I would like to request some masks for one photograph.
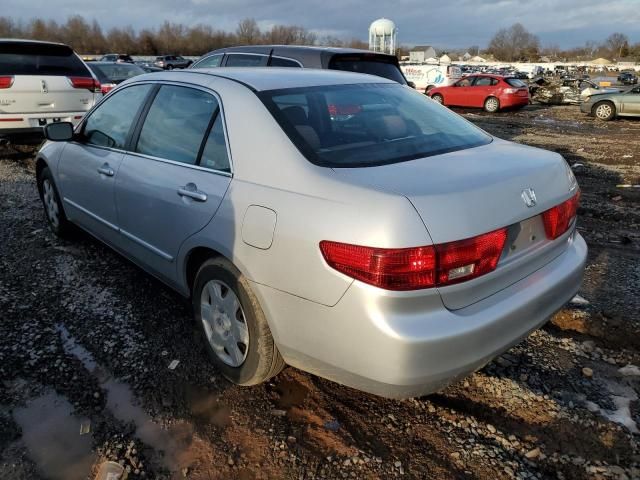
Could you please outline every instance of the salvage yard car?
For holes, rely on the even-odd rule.
[[[43,126],[49,123],[62,121],[77,123],[101,96],[99,83],[89,70],[84,62],[75,54],[71,48],[63,44],[28,40],[0,40],[0,139],[22,142],[41,141]]]
[[[279,67],[329,69],[370,74],[390,79],[402,84],[409,84],[401,71],[397,56],[363,50],[348,48],[288,45],[254,45],[219,49],[206,54],[195,62],[190,68],[234,67]]]
[[[542,324],[578,292],[588,248],[575,227],[580,188],[561,155],[496,139],[425,96],[393,81],[368,75],[307,69],[228,68],[164,72],[135,77],[119,85],[73,130],[69,123],[47,125],[48,140],[36,157],[37,183],[50,229],[58,235],[68,234],[73,224],[81,227],[190,299],[196,321],[211,359],[228,379],[244,386],[269,380],[287,364],[365,391],[393,398],[428,394],[479,368]]]
[[[586,98],[580,106],[582,112],[593,115],[599,120],[608,121],[620,116],[640,117],[640,86],[637,86],[625,92],[618,92],[595,95]]]
[[[428,94],[432,99],[446,106],[471,107],[483,108],[488,112],[496,112],[501,109],[522,107],[529,104],[529,91],[527,85],[521,80],[514,77],[506,77],[495,75],[480,74],[482,75],[472,75],[465,77],[448,87],[437,87],[430,90]]]
[[[87,65],[100,82],[100,89],[103,94],[107,93],[116,86],[129,78],[146,73],[145,69],[135,64],[108,62],[90,62]]]

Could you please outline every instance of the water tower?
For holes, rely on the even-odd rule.
[[[388,19],[382,18],[377,20],[376,20],[370,25],[369,32],[369,49],[373,51],[395,55],[397,43],[397,29],[395,23]]]

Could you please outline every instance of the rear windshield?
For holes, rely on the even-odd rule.
[[[407,83],[399,68],[392,59],[381,56],[336,55],[331,60],[329,66],[330,69],[354,72],[375,75],[395,81],[403,85]]]
[[[32,75],[61,76],[91,76],[84,63],[74,54],[71,48],[61,45],[51,45],[34,43],[0,42],[0,73],[10,75]]]
[[[516,78],[505,78],[506,82],[513,87],[520,88],[528,86],[521,80]]]
[[[112,83],[119,83],[129,78],[146,73],[141,67],[131,64],[113,63],[115,64],[103,64],[99,65],[95,64],[90,64],[90,68],[94,71],[101,81],[108,81]]]
[[[318,165],[330,167],[359,167],[383,165],[465,149],[490,143],[491,137],[459,116],[425,96],[408,87],[396,84],[356,84],[348,85],[310,87],[259,92],[258,95],[288,136],[309,161]]]

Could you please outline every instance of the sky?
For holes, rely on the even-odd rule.
[[[500,28],[519,22],[539,37],[543,46],[554,44],[564,48],[583,45],[588,40],[600,42],[612,33],[618,31],[626,34],[632,43],[640,42],[640,0],[389,0],[385,2],[377,0],[327,0],[319,1],[291,0],[105,0],[101,1],[73,0],[0,0],[0,5],[5,4],[8,8],[0,8],[0,16],[9,16],[15,20],[28,20],[36,16],[63,22],[72,14],[79,14],[90,20],[97,19],[105,29],[115,26],[131,25],[135,28],[158,26],[166,20],[191,25],[203,23],[225,30],[234,30],[240,20],[252,16],[263,29],[275,24],[299,25],[316,32],[319,36],[330,35],[348,39],[355,38],[367,40],[369,23],[378,18],[385,17],[394,21],[398,29],[398,41],[404,45],[429,45],[452,48],[466,48],[473,45],[486,46],[494,33]]]

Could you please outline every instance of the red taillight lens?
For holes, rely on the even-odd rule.
[[[100,89],[103,94],[106,94],[114,88],[115,88],[116,84],[102,84]]]
[[[494,270],[501,255],[506,238],[506,228],[468,239],[434,246],[396,249],[373,248],[328,241],[320,241],[320,249],[326,261],[331,267],[348,276],[372,285],[389,290],[414,290],[447,285],[474,278]]]
[[[495,270],[506,240],[507,230],[503,228],[473,238],[436,245],[436,250],[438,262],[438,285],[446,285],[468,280],[485,274]]]
[[[552,240],[557,238],[567,231],[574,217],[576,216],[580,197],[580,190],[574,196],[562,203],[542,213],[545,230],[547,237]]]
[[[431,246],[400,249],[386,249],[367,247],[328,241],[321,241],[320,246],[321,252],[329,265],[345,275],[388,290],[410,290],[431,287],[435,285],[435,249]]]
[[[14,80],[14,76],[0,76],[0,89],[4,89],[9,88],[13,85]]]
[[[68,77],[73,87],[79,89],[86,89],[92,92],[96,93],[100,91],[100,83],[96,80],[90,77]]]

